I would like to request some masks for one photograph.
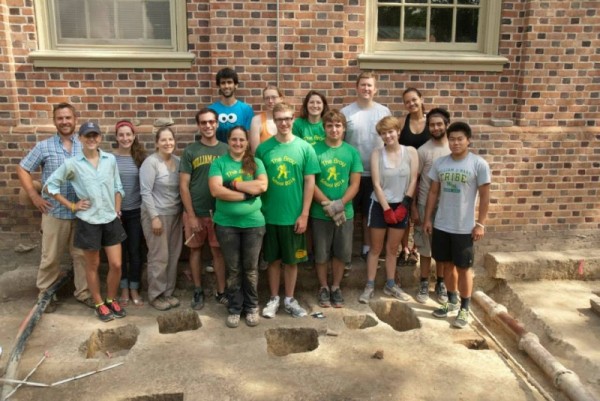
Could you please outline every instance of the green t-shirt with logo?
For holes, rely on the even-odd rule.
[[[260,227],[265,225],[265,219],[261,211],[262,203],[260,197],[256,197],[243,201],[227,201],[216,198],[216,211],[214,214],[213,220],[216,224],[227,227],[250,228]],[[261,174],[266,174],[265,168],[261,160],[255,158],[257,168],[254,175],[250,175],[242,171],[242,162],[233,160],[228,152],[214,161],[210,168],[209,177],[222,176],[223,182],[236,181],[251,181]]]
[[[258,146],[255,156],[263,161],[269,180],[267,191],[262,195],[263,207],[263,213],[268,224],[279,225],[294,225],[302,210],[304,183],[304,176],[317,174],[320,170],[315,152],[312,146],[296,136],[291,142],[283,143],[279,142],[276,137],[272,137]]]
[[[198,142],[194,142],[185,148],[181,157],[179,172],[190,174],[190,182],[189,187],[195,214],[199,217],[210,217],[210,211],[215,211],[215,200],[210,193],[208,186],[208,175],[210,167],[213,161],[223,154],[227,153],[228,145],[224,143],[220,142],[214,146],[208,146]]]
[[[344,141],[341,146],[335,147],[328,146],[324,141],[315,145],[315,149],[320,167],[320,171],[316,176],[315,182],[317,186],[329,200],[335,200],[341,199],[348,188],[350,184],[350,177],[352,173],[363,173],[363,165],[358,150]],[[310,217],[325,220],[332,220],[327,216],[322,207],[318,202],[313,201],[310,211]],[[352,202],[348,202],[345,206],[346,219],[350,219],[354,217],[354,212]]]
[[[296,136],[302,138],[312,146],[314,147],[316,143],[323,142],[326,136],[322,120],[317,123],[311,123],[308,119],[298,118],[293,121],[292,133]]]

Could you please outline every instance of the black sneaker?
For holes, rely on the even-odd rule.
[[[229,300],[225,292],[221,293],[218,293],[218,291],[215,295],[215,299],[217,303],[221,304],[227,307],[229,304]]]
[[[98,306],[95,308],[95,312],[98,318],[103,322],[108,322],[114,319],[114,316],[112,311],[103,303],[102,304]]]
[[[116,300],[114,300],[111,302],[105,301],[105,305],[112,311],[112,313],[115,318],[122,318],[126,316],[127,314],[125,310],[120,306]]]
[[[193,297],[191,303],[191,308],[195,310],[199,310],[203,308],[204,304],[204,294],[202,289],[196,289],[195,291],[194,289]]]
[[[344,305],[344,299],[340,288],[335,289],[331,294],[331,303],[333,307],[338,308],[342,308]]]
[[[318,301],[320,306],[326,308],[330,307],[331,306],[330,297],[330,292],[328,288],[323,287],[319,289],[318,297]]]

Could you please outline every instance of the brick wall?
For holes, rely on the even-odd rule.
[[[106,148],[110,147],[112,128],[117,119],[128,118],[139,122],[143,141],[152,149],[151,126],[154,119],[169,116],[175,120],[180,149],[195,138],[194,115],[199,106],[213,102],[217,96],[213,75],[224,66],[234,66],[241,76],[239,96],[260,111],[262,87],[277,80],[289,102],[299,105],[309,88],[323,91],[334,108],[353,102],[358,55],[363,50],[365,0],[295,2],[281,0],[279,35],[277,29],[276,2],[199,0],[187,0],[189,50],[198,56],[190,70],[126,69],[80,69],[34,68],[28,59],[28,50],[37,48],[32,0],[0,0],[0,201],[0,235],[13,241],[26,240],[37,230],[39,216],[32,210],[15,204],[19,185],[14,167],[35,142],[52,134],[51,105],[66,100],[77,106],[81,120],[97,119],[108,134]],[[476,126],[475,149],[490,162],[494,175],[489,227],[490,235],[510,237],[513,232],[534,232],[541,238],[562,231],[595,231],[600,223],[598,195],[600,168],[599,125],[600,61],[600,15],[595,1],[540,1],[504,0],[499,53],[510,60],[501,73],[378,70],[378,101],[385,104],[398,116],[404,115],[401,97],[404,88],[414,85],[423,92],[427,107],[448,107],[455,120],[462,119]],[[491,118],[514,120],[515,127],[497,128],[488,125]]]

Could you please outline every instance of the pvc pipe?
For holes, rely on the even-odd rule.
[[[535,334],[528,332],[521,323],[508,314],[506,307],[497,303],[482,291],[475,291],[472,296],[475,301],[482,307],[487,314],[504,327],[509,333],[514,335],[518,342],[519,348],[525,351],[553,382],[556,387],[566,394],[569,399],[573,401],[598,401],[598,399],[594,396],[585,388],[576,374],[562,365],[555,357],[540,344],[539,339]]]

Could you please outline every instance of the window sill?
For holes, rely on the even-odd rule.
[[[182,52],[127,52],[83,51],[54,51],[47,50],[43,51],[32,51],[29,56],[35,67],[88,68],[151,68],[174,69],[189,69],[194,61],[195,57],[192,53]]]
[[[358,56],[359,65],[361,69],[413,70],[454,71],[476,71],[501,72],[505,64],[510,61],[506,58],[501,56],[470,52],[410,51],[401,51],[389,52],[376,52],[367,54],[363,53]]]

